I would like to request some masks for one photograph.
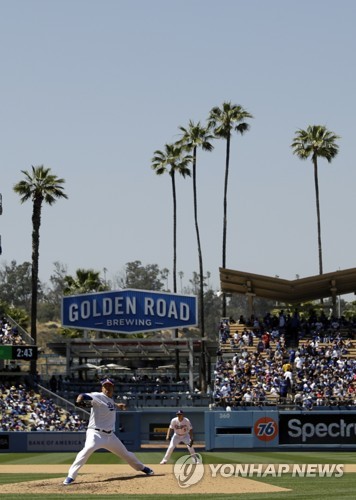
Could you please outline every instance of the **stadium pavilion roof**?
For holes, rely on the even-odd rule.
[[[215,356],[218,342],[205,339],[190,338],[170,340],[164,340],[156,338],[143,339],[135,338],[119,338],[87,340],[85,339],[72,339],[68,338],[60,342],[52,342],[47,345],[54,353],[67,358],[67,371],[72,368],[74,359],[83,359],[89,362],[94,359],[109,360],[112,362],[128,363],[134,365],[150,366],[152,363],[159,365],[171,363],[175,360],[176,350],[179,349],[179,355],[182,361],[189,359],[194,363],[193,358],[197,363],[201,356],[201,348],[202,340],[207,340],[206,345],[207,353],[210,357]]]
[[[220,276],[221,290],[225,293],[237,293],[246,295],[251,297],[256,296],[280,301],[289,304],[298,303],[330,297],[335,301],[336,296],[352,293],[356,293],[356,268],[347,269],[293,280],[289,280],[261,275],[235,270],[220,268]]]
[[[129,337],[125,339],[117,338],[89,340],[81,339],[65,339],[64,341],[49,343],[48,347],[53,350],[56,354],[63,356],[78,357],[90,359],[96,358],[117,359],[147,359],[168,360],[173,359],[177,346],[182,356],[188,356],[190,350],[197,354],[200,354],[201,339],[191,339],[191,345],[188,339],[165,340],[154,338],[147,339],[131,338]],[[216,349],[215,343],[212,348]]]

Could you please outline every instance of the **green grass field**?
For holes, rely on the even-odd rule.
[[[255,480],[291,489],[291,492],[244,494],[240,497],[246,500],[273,500],[277,499],[296,500],[322,499],[327,500],[337,498],[354,500],[356,496],[356,473],[346,473],[341,477],[310,477],[306,478],[296,477],[286,474],[279,477],[252,478]],[[246,464],[250,463],[257,464],[296,464],[354,464],[356,456],[354,452],[260,452],[256,452],[203,452],[202,455],[204,464]],[[19,500],[17,494],[1,494],[1,484],[60,477],[64,474],[1,474],[1,465],[42,464],[71,464],[74,458],[75,453],[45,453],[7,454],[0,454],[0,494],[1,500]],[[146,499],[153,496],[157,500],[177,500],[185,496],[192,500],[196,499],[213,500],[232,500],[238,498],[237,494],[231,495],[205,495],[184,493],[183,495],[129,495],[130,500]],[[122,463],[119,458],[109,453],[94,453],[87,464],[118,464]],[[162,452],[145,451],[135,453],[145,464],[158,464],[162,457]],[[58,500],[64,495],[32,495],[21,495],[24,499],[39,500]],[[94,495],[95,500],[106,500],[110,498],[118,498],[118,495]],[[88,498],[88,495],[70,494],[76,500]],[[185,453],[177,452],[172,455],[172,462]]]

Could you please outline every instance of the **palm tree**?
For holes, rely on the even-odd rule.
[[[96,271],[92,269],[88,269],[78,268],[74,276],[69,275],[65,275],[63,282],[63,295],[77,295],[98,292],[108,291],[110,288],[104,277],[103,281],[100,276],[100,271]],[[84,335],[84,338],[88,338],[88,330],[83,331],[71,329],[66,329],[62,331],[65,332],[66,337],[74,338]],[[99,332],[97,338],[102,338],[103,333]],[[106,332],[104,336],[109,336]]]
[[[168,285],[169,274],[170,272],[168,268],[163,268],[161,271],[161,279],[163,279],[166,283],[166,290],[168,293],[169,289],[169,283]]]
[[[227,199],[228,181],[230,157],[230,144],[232,132],[235,131],[241,135],[249,129],[249,125],[245,120],[253,117],[250,113],[245,110],[242,106],[233,104],[230,102],[224,102],[221,108],[215,107],[211,109],[208,120],[208,126],[213,129],[215,136],[226,140],[226,151],[225,174],[224,187],[223,210],[223,232],[222,255],[222,267],[226,269],[226,252],[227,230]],[[223,292],[222,307],[222,313],[223,317],[226,317],[226,296]]]
[[[194,214],[194,218],[197,242],[198,250],[199,274],[199,315],[201,332],[201,336],[205,337],[204,306],[204,282],[203,261],[198,220],[197,185],[196,178],[197,156],[197,151],[198,147],[210,152],[214,149],[210,141],[214,138],[209,129],[204,127],[198,122],[196,124],[190,120],[187,128],[179,127],[182,132],[182,138],[180,142],[188,152],[192,153],[193,192]],[[202,341],[201,348],[201,352],[202,356],[201,361],[201,386],[203,391],[206,392],[206,356],[205,341]]]
[[[43,201],[51,206],[60,198],[68,198],[63,189],[64,179],[58,177],[52,173],[50,168],[46,168],[42,165],[36,167],[32,166],[32,173],[24,170],[20,172],[26,177],[13,187],[15,193],[19,194],[21,203],[31,199],[33,203],[32,220],[32,267],[31,284],[32,288],[31,311],[31,335],[36,345],[37,341],[37,306],[38,286],[40,230],[42,209]],[[31,369],[32,375],[36,375],[36,360],[31,363]]]
[[[183,271],[179,271],[178,273],[180,280],[180,291],[182,294],[183,285],[182,281],[184,276],[184,272]]]
[[[151,167],[155,171],[157,175],[161,175],[165,173],[169,173],[171,180],[173,203],[173,293],[177,293],[177,211],[176,188],[175,178],[176,172],[184,177],[192,175],[191,174],[189,167],[192,160],[191,156],[184,153],[182,146],[178,144],[166,144],[164,150],[165,151],[156,150],[152,159],[152,163]],[[179,379],[179,350],[176,348],[176,378]],[[178,338],[178,331],[176,328],[175,333],[175,338]]]
[[[77,269],[75,277],[69,276],[71,275],[66,275],[64,279],[64,289],[63,291],[65,295],[73,295],[78,294],[98,292],[105,291],[108,289],[106,282],[106,280],[102,281],[100,277],[100,272],[96,271],[92,269]]]
[[[176,172],[184,177],[192,175],[189,168],[192,158],[190,155],[185,155],[182,146],[175,144],[165,144],[165,151],[156,150],[152,159],[152,167],[158,176],[168,172],[171,178],[172,193],[173,199],[173,293],[177,292],[176,252],[177,240],[176,236],[177,232],[177,214],[176,185],[175,178]]]
[[[293,154],[296,154],[300,159],[304,160],[311,157],[314,169],[314,179],[316,199],[317,223],[318,244],[319,266],[319,275],[323,274],[322,250],[321,235],[320,207],[319,196],[318,173],[318,158],[324,158],[330,163],[335,156],[337,155],[339,148],[335,141],[340,138],[336,134],[330,131],[325,126],[317,125],[312,126],[308,126],[306,130],[300,129],[296,131],[294,140],[291,146],[293,150]]]

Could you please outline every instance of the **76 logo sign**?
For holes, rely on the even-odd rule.
[[[255,422],[254,427],[254,433],[259,440],[267,442],[273,440],[277,436],[278,432],[278,426],[277,422],[273,419],[269,417],[262,417]]]

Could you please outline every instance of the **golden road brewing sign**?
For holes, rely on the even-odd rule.
[[[104,292],[69,296],[64,296],[62,300],[62,325],[69,328],[106,331],[130,334],[139,332],[195,326],[197,325],[197,303],[196,296],[174,294],[141,290],[125,289],[126,290]]]

